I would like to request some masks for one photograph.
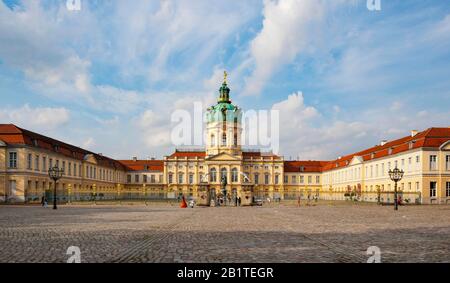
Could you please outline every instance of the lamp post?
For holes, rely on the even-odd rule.
[[[388,170],[390,171],[388,172],[391,180],[395,182],[394,193],[394,202],[395,210],[398,210],[398,199],[397,186],[397,182],[399,182],[402,178],[404,174],[404,172],[403,170],[399,170],[397,167],[392,170]]]
[[[63,176],[64,172],[64,171],[61,167],[61,170],[58,166],[54,166],[48,170],[49,177],[54,180],[54,184],[53,203],[53,209],[56,210],[57,208],[57,201],[56,197],[57,193],[57,181]]]

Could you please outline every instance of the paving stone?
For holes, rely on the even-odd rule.
[[[125,206],[62,206],[56,211],[49,208],[20,206],[0,206],[0,262],[66,262],[69,257],[66,252],[70,246],[79,246],[82,262],[297,262],[366,262],[369,256],[365,253],[369,246],[380,247],[382,262],[450,262],[450,206],[403,206],[395,213],[392,207],[368,204],[328,203],[319,204],[315,206],[272,205],[268,207],[229,207],[182,209],[172,206]]]

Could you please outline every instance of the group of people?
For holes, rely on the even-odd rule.
[[[312,196],[311,194],[308,194],[307,199],[307,204],[305,205],[310,205],[310,203],[311,201],[318,202],[319,198],[319,196],[317,195]],[[297,197],[297,202],[298,206],[300,206],[302,197],[300,196]]]
[[[233,201],[235,206],[241,206],[241,197],[236,196],[232,198],[231,196],[228,196],[227,199],[228,202],[226,203],[230,204],[232,203],[232,199]],[[216,201],[217,204],[222,205],[226,205],[225,200],[226,199],[222,196],[217,196],[215,201]]]

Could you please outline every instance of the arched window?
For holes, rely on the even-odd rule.
[[[184,174],[183,173],[179,173],[178,176],[178,183],[181,184],[184,182]]]
[[[210,182],[216,182],[217,180],[217,172],[215,168],[212,168],[210,171]]]
[[[233,168],[232,171],[232,182],[238,182],[238,172],[237,168]]]
[[[226,133],[223,133],[222,138],[222,146],[226,146],[227,144],[227,137]]]
[[[216,145],[215,136],[213,133],[211,136],[211,143],[210,141],[211,146],[215,147],[214,146]]]
[[[171,184],[173,183],[173,175],[174,174],[170,173],[168,175],[168,183]],[[131,175],[128,175],[129,182],[131,182]]]
[[[224,177],[227,178],[227,172],[226,168],[222,168],[221,171],[221,181]]]

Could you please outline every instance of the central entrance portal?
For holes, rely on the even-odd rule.
[[[241,206],[252,206],[253,189],[253,185],[242,185],[241,188],[231,188],[226,194],[226,201],[224,198],[224,194],[222,193],[222,189],[217,188],[216,186],[212,186],[207,183],[203,183],[198,186],[197,193],[197,205],[202,206],[215,206],[213,207],[222,206],[236,206],[236,201],[239,197]]]

